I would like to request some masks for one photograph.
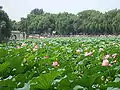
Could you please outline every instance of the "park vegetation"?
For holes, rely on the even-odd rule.
[[[76,14],[74,14],[66,12],[56,14],[44,12],[43,9],[35,9],[31,11],[30,14],[27,15],[27,18],[21,18],[20,22],[12,21],[13,30],[17,30],[26,32],[27,34],[31,34],[36,33],[41,35],[44,34],[50,35],[54,34],[61,35],[76,35],[80,34],[89,35],[109,35],[107,34],[114,35],[119,35],[120,33],[120,10],[118,9],[114,9],[104,13],[94,10],[85,10],[80,12]]]
[[[1,9],[3,7],[0,7],[0,37],[0,41],[7,39],[10,37],[10,31],[17,31],[26,32],[28,36],[29,35],[31,34],[48,35],[119,35],[120,33],[120,10],[118,9],[114,9],[104,13],[94,10],[86,10],[76,13],[78,14],[67,13],[69,12],[64,12],[56,14],[46,12],[42,9],[37,9],[39,8],[34,9],[28,14],[26,18],[22,17],[20,21],[10,20],[7,14],[4,10]]]

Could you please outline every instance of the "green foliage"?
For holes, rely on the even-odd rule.
[[[35,15],[39,15],[44,13],[43,9],[40,9],[36,8],[34,9],[29,13]]]
[[[0,10],[0,42],[10,37],[11,26],[9,18],[7,14],[8,13],[6,13],[2,10]]]
[[[114,37],[116,38],[106,38],[94,37],[88,38],[83,37],[79,38],[50,38],[35,40],[29,40],[21,41],[15,42],[17,43],[12,42],[7,45],[5,44],[1,44],[0,51],[0,89],[3,90],[13,90],[13,89],[17,90],[21,89],[26,90],[76,90],[80,89],[85,90],[95,90],[97,89],[104,90],[112,88],[120,88],[120,51],[120,38]],[[106,54],[111,56],[108,58],[109,64],[112,66],[102,66],[102,63],[105,58]],[[92,52],[92,55],[87,53]],[[115,57],[112,55],[116,55]]]
[[[53,32],[53,31],[57,31],[56,32],[55,34],[62,35],[81,34],[90,35],[109,35],[107,34],[115,35],[119,35],[120,33],[120,10],[118,9],[114,9],[109,11],[105,13],[104,14],[98,11],[94,10],[87,10],[80,12],[77,15],[66,12],[55,14],[50,13],[46,13],[42,10],[44,9],[36,9],[38,8],[31,10],[30,14],[27,15],[27,18],[21,18],[21,21],[16,23],[17,22],[13,22],[13,28],[17,30],[27,32],[28,36],[30,34],[36,33],[41,35],[45,34],[46,35],[54,35]]]
[[[48,89],[49,90],[50,89],[53,82],[56,77],[61,74],[61,72],[53,71],[51,72],[46,74],[42,74],[36,78],[33,78],[31,81],[31,88],[34,89],[32,88],[36,89],[34,88],[45,89],[45,90]],[[39,84],[38,85],[38,83],[39,83]]]

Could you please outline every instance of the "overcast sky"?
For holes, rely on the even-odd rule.
[[[75,14],[81,11],[91,9],[98,10],[102,12],[103,12],[113,9],[117,8],[120,9],[120,0],[0,0],[0,6],[3,6],[3,10],[5,10],[9,16],[11,18],[9,19],[16,20],[20,20],[21,17],[26,17],[30,12],[32,10],[35,8],[44,8],[42,9],[46,12],[57,13],[67,11],[65,12],[75,13]]]

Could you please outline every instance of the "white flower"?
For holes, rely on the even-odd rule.
[[[100,52],[105,50],[103,48],[99,48],[99,52]]]
[[[77,51],[76,49],[76,53],[80,53],[82,51],[78,49]]]

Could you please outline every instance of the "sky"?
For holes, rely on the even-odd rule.
[[[19,21],[21,17],[26,17],[30,12],[32,10],[36,8],[42,9],[41,8],[46,12],[54,13],[65,12],[73,13],[75,14],[81,11],[86,10],[90,10],[92,9],[97,10],[101,12],[107,12],[109,10],[116,9],[114,8],[120,9],[120,0],[0,0],[0,6],[3,6],[3,10],[5,10],[5,11],[8,15],[10,19],[14,20]]]

